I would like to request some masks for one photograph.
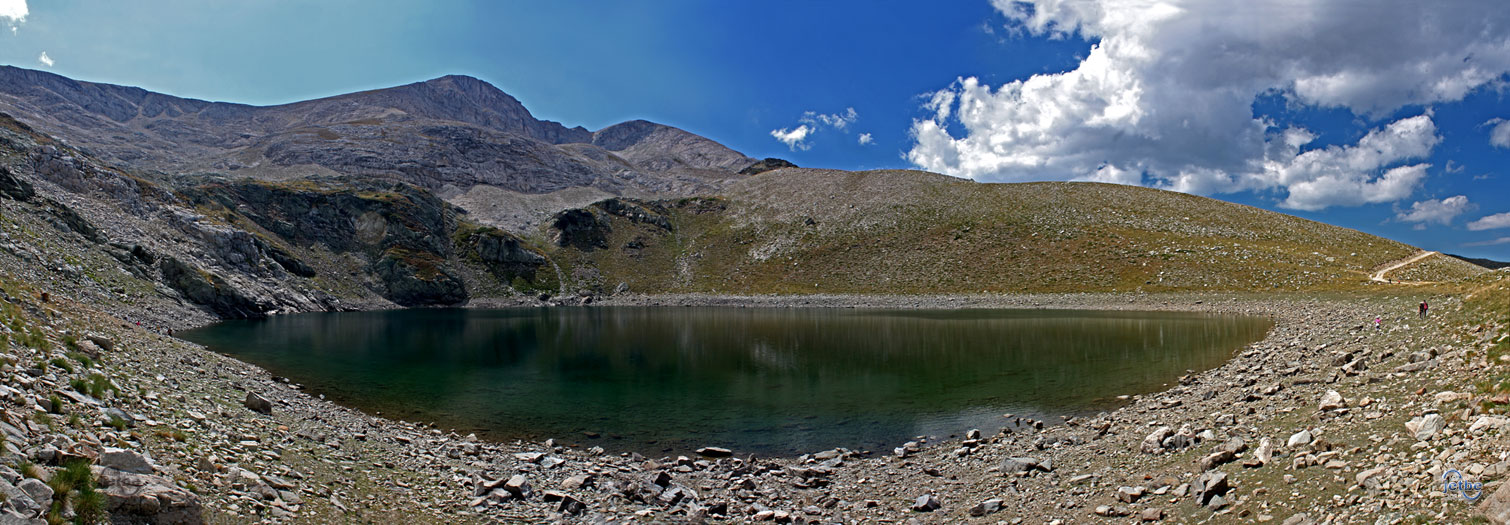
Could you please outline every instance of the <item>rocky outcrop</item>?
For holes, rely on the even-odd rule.
[[[192,266],[173,257],[163,257],[158,264],[164,282],[192,303],[206,307],[220,317],[228,319],[259,318],[265,317],[266,310],[227,283],[222,277]]]
[[[572,247],[582,251],[590,251],[607,247],[607,238],[611,225],[605,215],[591,208],[565,210],[556,214],[548,223],[548,234],[554,244],[561,247]]]
[[[459,229],[457,235],[459,247],[486,267],[499,280],[506,283],[513,283],[518,279],[522,279],[522,283],[535,283],[538,279],[538,271],[549,262],[545,256],[536,250],[527,246],[523,239],[495,228],[466,225]]]
[[[118,523],[145,523],[165,525],[197,525],[203,523],[203,510],[198,495],[177,486],[170,480],[160,476],[128,471],[107,467],[93,467],[100,491],[106,498],[105,510],[110,513],[112,521]]]
[[[373,268],[374,273],[381,279],[385,287],[383,296],[402,306],[441,305],[455,305],[465,302],[468,296],[462,281],[445,268],[445,261],[430,253],[413,251],[400,248],[392,248],[385,251]]]
[[[0,195],[17,200],[29,200],[35,193],[35,189],[30,183],[18,177],[9,170],[0,165]]]
[[[0,68],[0,100],[17,118],[45,132],[61,136],[115,165],[174,174],[227,173],[278,180],[308,177],[312,171],[401,182],[454,196],[481,185],[530,195],[589,188],[614,195],[639,194],[697,195],[715,192],[733,172],[753,160],[716,142],[676,128],[638,120],[607,127],[597,132],[537,119],[515,98],[476,78],[452,75],[406,85],[266,107],[185,99],[130,87],[78,81],[49,73],[6,66]],[[37,168],[66,187],[80,188],[88,174],[74,157],[61,156],[42,159]]]
[[[612,218],[617,217],[627,220],[631,223],[651,226],[666,233],[673,229],[668,209],[660,203],[632,199],[614,198],[595,203],[585,208],[567,210],[557,213],[548,223],[548,236],[554,244],[560,247],[573,247],[584,252],[609,247],[608,239],[613,229]]]
[[[276,184],[242,180],[209,182],[185,192],[195,202],[231,210],[291,244],[313,250],[355,255],[370,262],[363,268],[381,284],[375,291],[392,302],[405,306],[460,304],[469,296],[453,265],[452,232],[458,228],[457,211],[429,192],[403,184],[380,187],[348,181],[329,180],[318,183]],[[315,268],[272,242],[238,230],[218,236],[226,240],[215,242],[231,263],[263,256],[292,274],[309,277],[317,273]]]
[[[754,175],[773,170],[785,168],[794,168],[798,166],[788,161],[778,158],[766,158],[756,162],[745,167],[738,172],[741,175]]]

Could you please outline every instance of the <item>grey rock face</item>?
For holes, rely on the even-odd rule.
[[[154,468],[150,460],[142,454],[130,450],[107,447],[101,453],[99,460],[101,466],[112,468],[122,471],[140,474],[153,474]]]
[[[1221,501],[1221,496],[1226,494],[1230,488],[1226,473],[1218,472],[1207,472],[1199,476],[1191,488],[1192,494],[1196,497],[1199,504],[1214,507],[1218,507],[1226,502]]]
[[[253,393],[248,392],[244,402],[244,406],[252,411],[267,415],[271,415],[273,408],[272,403],[266,399]]]
[[[158,476],[123,471],[112,468],[95,467],[100,490],[106,496],[106,509],[113,518],[160,524],[195,525],[203,523],[201,503],[198,496],[174,485],[171,480]]]
[[[1501,486],[1480,505],[1479,512],[1491,522],[1497,525],[1510,524],[1510,484],[1501,484]]]

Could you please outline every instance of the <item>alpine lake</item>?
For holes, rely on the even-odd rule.
[[[1119,406],[1118,396],[1163,391],[1185,374],[1217,367],[1245,345],[1263,338],[1273,323],[1258,317],[1158,312],[970,309],[952,310],[899,310],[822,308],[646,307],[563,307],[492,309],[432,309],[298,314],[253,321],[231,321],[179,333],[180,337],[258,366],[340,404],[388,417],[420,422],[496,440],[554,438],[561,443],[654,454],[718,445],[740,454],[795,455],[839,447],[861,450],[888,450],[916,437],[959,435],[972,428],[994,433],[1022,416],[1055,422],[1062,416],[1090,415]]]

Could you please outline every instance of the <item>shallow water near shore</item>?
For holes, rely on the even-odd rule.
[[[1185,373],[1218,367],[1240,347],[1264,337],[1272,322],[1258,317],[1159,312],[1041,310],[890,310],[822,308],[594,307],[584,308],[434,309],[299,314],[256,321],[232,321],[179,333],[181,337],[264,368],[342,404],[388,417],[428,422],[493,439],[546,439],[619,451],[683,453],[702,446],[719,446],[745,453],[788,455],[834,448],[887,450],[918,435],[949,436],[975,427],[991,433],[1010,423],[1005,413],[1057,421],[1057,416],[1091,414],[1117,406],[1116,396],[1161,391]]]

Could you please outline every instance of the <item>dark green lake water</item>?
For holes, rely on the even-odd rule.
[[[1162,390],[1187,371],[1218,367],[1237,349],[1264,336],[1272,323],[1260,318],[1170,313],[1025,310],[904,310],[642,307],[596,307],[592,308],[428,309],[290,315],[259,321],[233,321],[178,334],[182,337],[263,367],[347,406],[499,439],[543,438],[619,451],[678,452],[709,445],[765,454],[807,453],[838,446],[885,451],[915,436],[960,434],[971,427],[993,432],[1005,426],[1004,412],[1056,421],[1058,415],[1089,414],[1116,406],[1115,396]]]

